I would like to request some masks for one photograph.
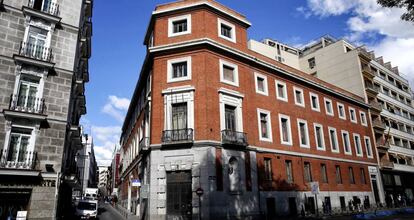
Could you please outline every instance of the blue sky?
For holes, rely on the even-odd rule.
[[[248,32],[249,38],[259,40],[266,38],[272,38],[296,46],[303,45],[325,34],[329,34],[338,38],[344,37],[357,44],[364,44],[394,63],[412,80],[414,73],[414,66],[412,60],[414,56],[414,25],[398,19],[402,12],[400,9],[385,9],[377,6],[374,0],[262,0],[258,1],[246,0],[219,0],[219,2],[245,15],[252,25]],[[109,1],[94,1],[92,56],[90,62],[90,81],[87,86],[86,93],[88,114],[81,119],[86,131],[94,136],[95,152],[99,164],[108,164],[115,146],[118,142],[123,119],[133,92],[146,51],[142,43],[151,13],[157,4],[168,2],[159,0],[117,0],[115,4],[109,4]]]

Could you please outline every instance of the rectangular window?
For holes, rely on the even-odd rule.
[[[335,128],[330,127],[328,128],[329,132],[329,136],[331,148],[331,151],[334,152],[339,153],[339,149],[337,136],[337,132]]]
[[[265,180],[271,181],[272,179],[272,163],[271,158],[264,158],[264,162],[265,174]]]
[[[32,151],[32,147],[30,143],[31,141],[32,130],[28,129],[13,127],[11,131],[10,136],[9,145],[7,151],[7,155],[5,151],[4,153],[8,163],[12,164],[17,167],[17,163],[20,163],[25,162],[30,159],[30,152]]]
[[[349,167],[349,178],[350,184],[355,184],[354,173],[353,172],[353,168],[351,167]]]
[[[272,142],[271,125],[270,116],[270,112],[263,110],[257,109],[258,114],[259,130],[259,134],[260,140]]]
[[[235,26],[232,24],[219,18],[218,19],[218,29],[219,37],[230,41],[234,43],[236,43],[236,35]]]
[[[289,183],[293,183],[294,181],[293,172],[292,161],[290,160],[286,160],[285,163],[286,168],[287,182]]]
[[[239,86],[238,73],[238,66],[236,65],[223,60],[220,60],[220,81],[234,86]]]
[[[191,79],[191,57],[183,57],[185,58],[181,58],[170,60],[168,60],[168,78],[167,82],[174,82],[187,80]]]
[[[22,110],[26,110],[31,112],[37,110],[36,108],[41,104],[40,102],[40,98],[38,97],[39,87],[39,79],[34,79],[30,77],[26,77],[25,75],[21,75],[21,77],[18,90],[17,99],[17,107],[18,107]]]
[[[187,21],[186,19],[182,19],[184,20],[173,21],[173,33],[176,33],[183,32],[187,31]]]
[[[350,146],[350,142],[349,133],[346,131],[342,131],[342,135],[344,150],[345,154],[352,155],[352,151]]]
[[[370,137],[366,136],[364,138],[366,150],[367,156],[369,158],[373,158],[372,146],[371,145]]]
[[[302,89],[295,87],[294,88],[294,92],[295,104],[299,106],[305,107],[304,96],[303,89]]]
[[[367,184],[366,179],[365,173],[365,169],[364,168],[360,168],[361,183],[362,184]]]
[[[309,141],[309,137],[308,126],[306,121],[301,119],[297,119],[298,129],[299,139],[301,148],[302,147],[309,148],[310,146]]]
[[[172,110],[172,130],[177,130],[186,129],[187,127],[187,102],[183,103],[171,104]]]
[[[314,123],[314,127],[315,137],[316,148],[319,150],[325,150],[324,135],[323,130],[323,126],[319,124]]]
[[[311,93],[310,92],[310,96],[311,106],[312,110],[317,111],[319,112],[320,110],[319,99],[317,94]]]
[[[260,94],[265,95],[267,96],[268,94],[267,77],[264,75],[257,73],[255,73],[255,74],[256,92]]]
[[[292,145],[291,128],[290,121],[290,117],[285,115],[279,114],[279,123],[280,129],[281,143],[287,145]]]
[[[363,126],[367,126],[367,122],[366,113],[365,112],[361,112],[360,110],[360,119],[361,123]]]
[[[276,88],[276,95],[277,99],[288,102],[287,92],[287,88],[286,83],[279,81],[276,80],[275,82]]]
[[[328,179],[327,170],[326,164],[321,164],[321,179],[322,183],[328,183]]]
[[[311,166],[312,165],[308,162],[304,162],[304,178],[305,182],[312,182]]]
[[[345,120],[346,120],[345,108],[343,104],[339,103],[337,103],[339,118]]]
[[[225,105],[225,126],[226,130],[235,131],[236,131],[236,107],[228,105]]]
[[[22,48],[24,53],[25,53],[25,56],[29,56],[35,58],[45,60],[43,59],[47,59],[46,55],[49,55],[46,48],[48,47],[48,31],[34,26],[29,26],[28,38],[26,42],[26,45]]]
[[[363,152],[362,150],[360,136],[357,134],[352,135],[354,136],[354,140],[356,155],[361,157],[363,156]]]
[[[314,57],[309,59],[308,60],[308,65],[310,69],[312,69],[316,66],[316,62]]]
[[[324,97],[325,106],[326,114],[332,116],[334,116],[334,114],[332,100],[325,98]]]
[[[338,165],[335,166],[336,174],[336,183],[338,184],[342,184],[342,179],[340,166]]]
[[[186,15],[170,18],[168,20],[168,37],[173,37],[186,34],[190,34],[191,32],[191,15],[189,14],[187,15]]]
[[[351,122],[356,123],[357,123],[357,120],[355,110],[354,108],[349,107],[349,111],[350,117]]]

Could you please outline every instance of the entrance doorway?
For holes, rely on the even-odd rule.
[[[371,175],[372,183],[373,190],[374,194],[375,202],[377,204],[381,203],[380,202],[378,187],[377,182],[376,175]]]
[[[297,216],[297,209],[296,198],[294,197],[289,197],[288,201],[289,207],[289,215],[292,216]]]
[[[31,190],[11,189],[7,189],[3,190],[0,190],[0,219],[15,219],[18,211],[28,211],[28,207],[30,198]]]
[[[267,218],[268,220],[275,219],[276,215],[276,207],[275,198],[266,198],[266,204],[267,214]]]
[[[190,171],[179,171],[175,172],[168,172],[167,175],[167,220],[188,220],[192,219],[192,179]]]

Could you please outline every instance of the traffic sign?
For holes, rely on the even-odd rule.
[[[316,195],[319,194],[319,182],[312,182],[310,183],[311,189],[312,194]]]

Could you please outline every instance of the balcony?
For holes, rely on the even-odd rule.
[[[373,121],[372,124],[374,129],[381,131],[381,134],[386,128],[386,126],[384,122],[379,119],[377,119]]]
[[[34,170],[36,167],[37,156],[37,152],[33,151],[16,151],[10,152],[4,149],[0,151],[0,169],[7,169],[28,170]]]
[[[386,151],[390,149],[390,147],[388,143],[387,142],[386,144],[384,139],[379,139],[381,140],[377,140],[376,143],[377,148],[380,149],[386,150]]]
[[[390,161],[381,161],[380,164],[381,168],[386,169],[393,169],[394,167],[394,163]]]
[[[43,67],[51,69],[55,64],[51,61],[53,60],[53,56],[52,49],[47,47],[26,42],[21,42],[20,48],[19,49],[19,53],[14,55],[13,57],[15,61]]]
[[[30,96],[25,96],[13,95],[13,93],[10,97],[9,107],[8,109],[4,109],[3,112],[6,117],[15,118],[24,118],[38,120],[45,120],[47,116],[46,115],[46,106],[45,101],[43,98],[39,98]]]
[[[149,151],[150,147],[150,139],[148,137],[144,137],[139,143],[139,153],[144,152],[145,152]]]
[[[222,140],[222,144],[225,145],[236,146],[240,146],[244,147],[248,145],[246,133],[229,130],[224,130],[222,131],[221,132]]]
[[[381,112],[383,108],[382,104],[376,101],[371,101],[369,102],[370,108],[372,113],[377,113],[377,114],[381,113]]]
[[[57,24],[61,21],[60,14],[59,5],[49,0],[48,1],[44,0],[29,0],[27,6],[23,6],[22,11],[26,14],[30,16],[34,16],[45,20],[51,22],[54,27]]]
[[[378,95],[379,91],[379,89],[373,85],[369,83],[366,83],[365,86],[366,92],[371,95],[375,97],[376,96]]]
[[[372,70],[368,65],[363,65],[362,68],[362,73],[367,77],[371,79],[375,77],[375,73]]]
[[[369,53],[366,49],[362,47],[359,47],[355,49],[358,51],[358,55],[362,58],[368,61],[368,62],[371,61],[372,57],[371,53]]]
[[[179,144],[189,144],[193,142],[193,129],[191,128],[186,128],[188,129],[169,130],[167,130],[163,131],[162,138],[162,142],[164,145]]]

